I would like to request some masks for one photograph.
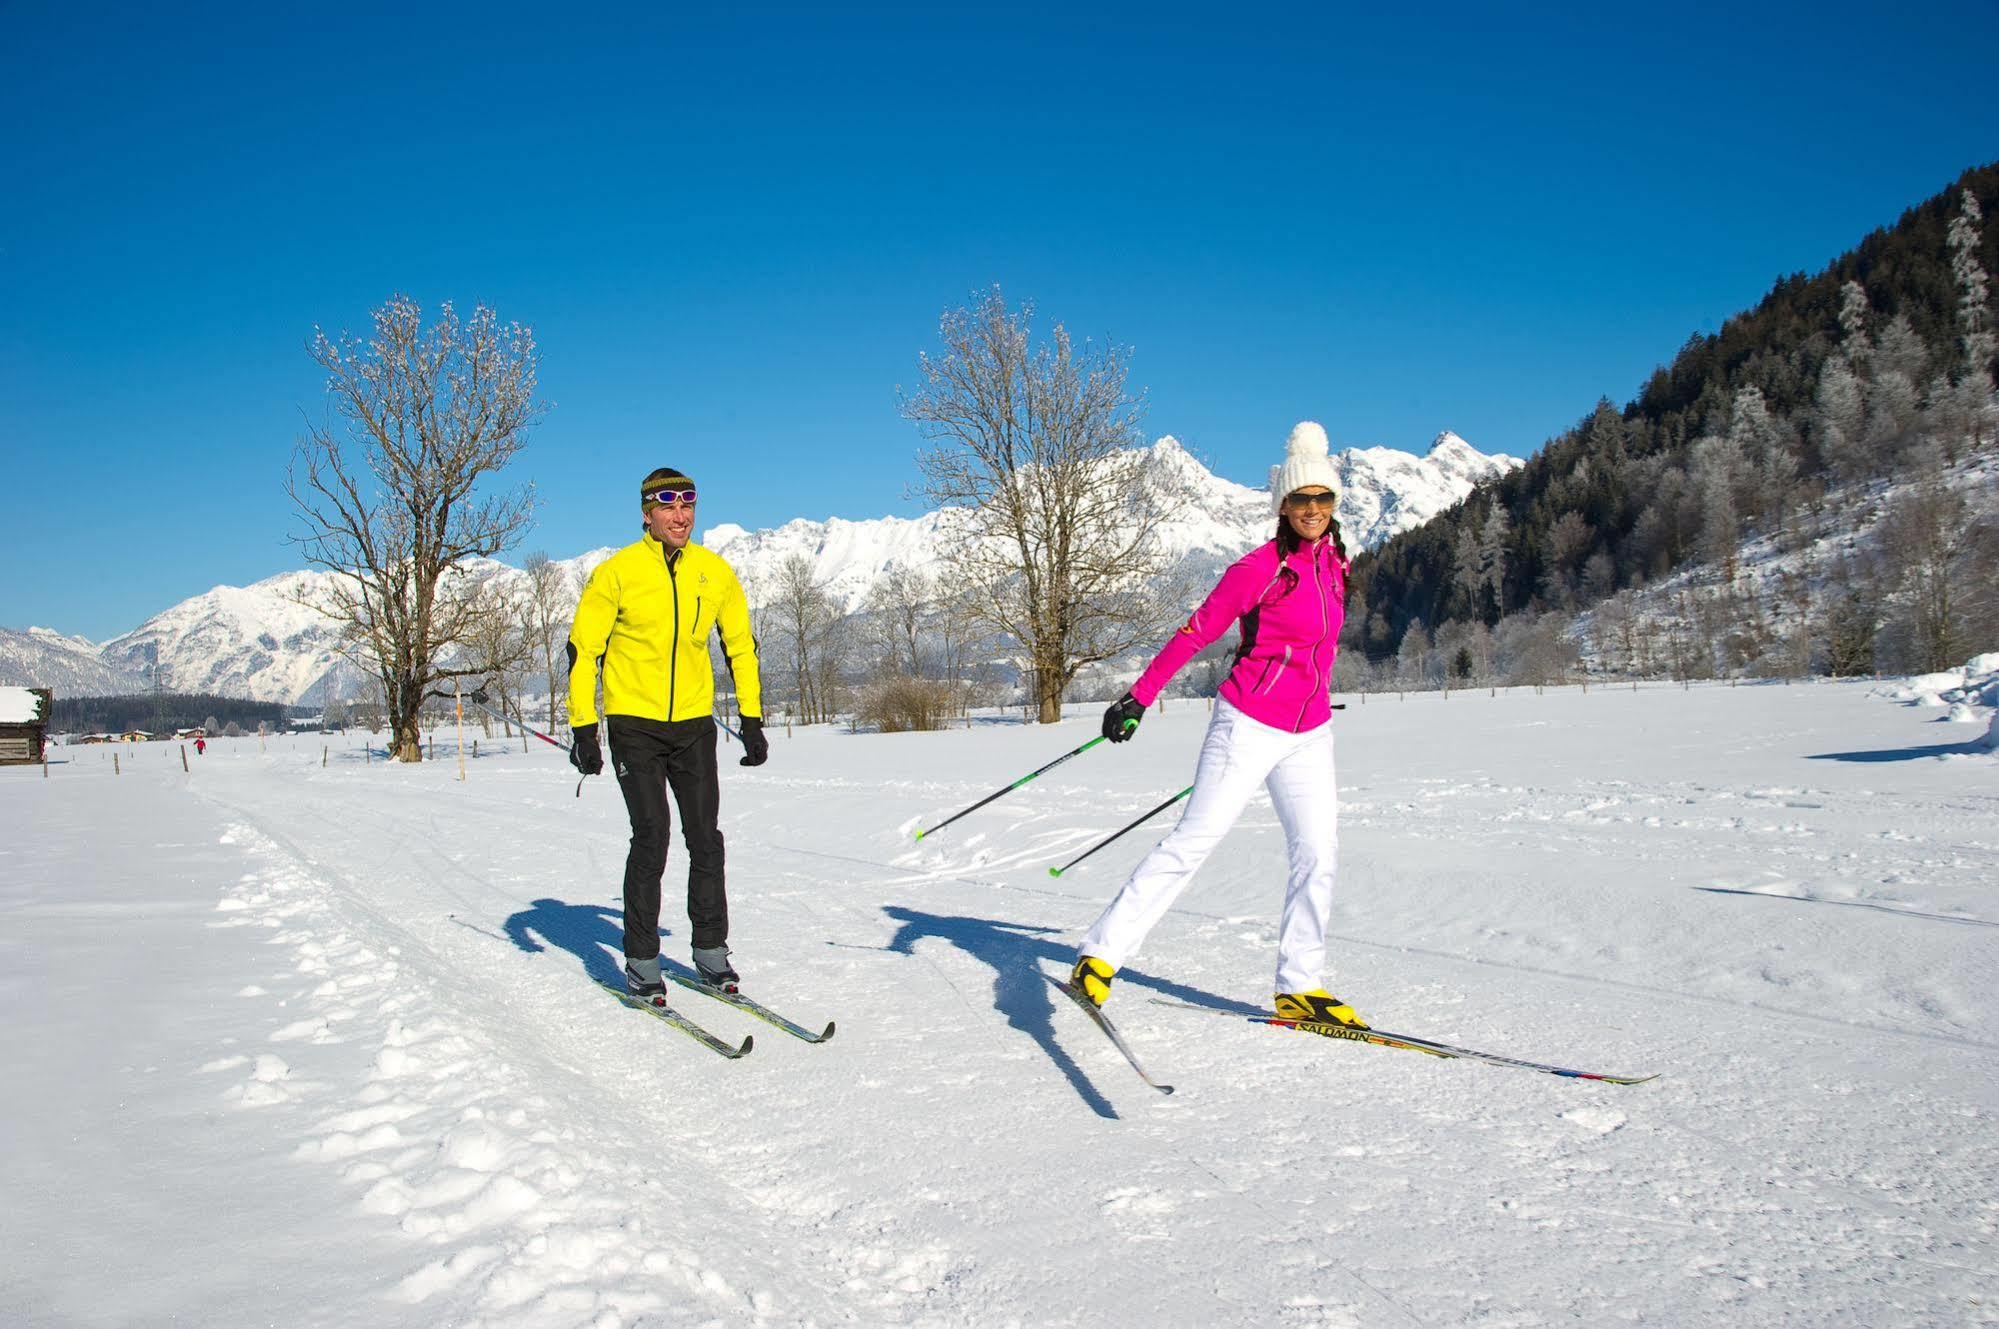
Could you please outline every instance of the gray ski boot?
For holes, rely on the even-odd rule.
[[[701,981],[724,992],[733,993],[738,992],[740,977],[730,964],[728,947],[724,945],[710,948],[693,948],[692,953],[693,964]]]
[[[664,996],[664,984],[661,977],[659,957],[655,956],[647,959],[637,959],[627,958],[624,971],[627,992],[633,997],[643,1001],[650,1001]]]

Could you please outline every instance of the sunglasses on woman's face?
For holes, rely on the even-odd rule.
[[[1332,508],[1335,504],[1335,494],[1330,491],[1311,493],[1300,491],[1288,495],[1287,502],[1294,507],[1307,507]]]
[[[683,503],[690,506],[696,503],[696,491],[691,489],[663,489],[644,496],[650,501],[665,506],[672,506],[678,503]]]

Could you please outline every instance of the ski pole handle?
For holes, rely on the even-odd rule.
[[[1120,829],[1061,867],[1050,867],[1049,872],[1052,877],[1059,877],[1066,871],[1187,796],[1192,792],[1194,786],[1189,786]]]
[[[1100,734],[1052,761],[929,828],[915,832],[915,839],[919,841],[974,811],[1023,786],[1048,771],[1099,744],[1107,740]]]

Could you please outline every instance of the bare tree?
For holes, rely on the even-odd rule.
[[[1938,671],[1959,663],[1970,642],[1966,633],[1966,592],[1990,587],[1993,565],[1989,522],[1947,484],[1938,460],[1933,454],[1920,457],[1917,481],[1898,497],[1883,521],[1881,536],[1884,554],[1899,575],[1904,629],[1909,639],[1910,666],[1919,671]]]
[[[444,664],[478,622],[478,584],[457,570],[468,559],[493,556],[514,544],[529,524],[534,501],[531,486],[485,497],[474,492],[515,458],[544,408],[535,400],[537,353],[530,329],[501,322],[483,305],[462,323],[448,302],[428,329],[414,300],[398,294],[373,313],[373,336],[330,338],[317,329],[310,350],[323,369],[341,426],[312,425],[295,448],[285,485],[306,529],[295,538],[308,562],[335,572],[318,606],[340,626],[349,658],[381,679],[393,755],[404,762],[421,760],[418,718],[426,698],[443,697],[441,682],[478,671]]]
[[[878,672],[914,679],[923,676],[923,645],[929,623],[935,612],[935,588],[932,577],[920,570],[899,566],[889,569],[870,589],[865,609],[869,642],[878,657]]]
[[[789,672],[793,683],[797,715],[802,723],[815,723],[832,718],[831,684],[835,675],[828,662],[836,663],[838,654],[831,636],[839,614],[816,575],[812,562],[802,555],[792,554],[779,565],[774,583],[769,592],[768,615],[777,643],[788,652]]]
[[[945,311],[940,324],[943,355],[922,357],[923,386],[902,400],[902,412],[933,445],[918,458],[923,496],[940,505],[965,508],[969,515],[950,554],[972,615],[1019,644],[1030,672],[1041,723],[1059,721],[1064,690],[1080,668],[1121,654],[1160,635],[1166,618],[1148,584],[1164,567],[1136,498],[1141,475],[1138,426],[1142,405],[1124,393],[1129,353],[1115,346],[1075,346],[1061,324],[1037,347],[1030,338],[1032,306],[1010,311],[997,287],[970,308]]]
[[[547,723],[551,734],[560,727],[559,708],[567,690],[568,671],[565,644],[579,594],[564,570],[543,552],[536,551],[526,558],[524,569],[528,579],[525,606],[525,626],[533,658],[540,663],[548,690],[549,708]]]
[[[529,627],[529,608],[521,597],[495,578],[486,581],[476,594],[470,623],[465,633],[462,653],[463,661],[487,679],[500,715],[520,718],[519,677],[523,666],[537,655],[534,639]],[[490,716],[482,710],[477,713],[483,731],[490,737]]]

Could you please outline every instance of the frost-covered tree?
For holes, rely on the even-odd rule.
[[[537,353],[530,329],[502,322],[484,305],[462,322],[448,302],[427,328],[416,302],[398,294],[374,312],[371,337],[314,335],[311,353],[322,368],[338,425],[311,425],[295,449],[285,485],[305,529],[295,537],[309,563],[336,572],[319,607],[340,627],[349,658],[379,678],[385,697],[394,758],[421,761],[419,718],[426,700],[443,698],[448,680],[478,672],[474,667],[450,663],[479,618],[479,584],[459,571],[466,561],[495,555],[514,545],[532,520],[532,487],[491,494],[480,493],[518,455],[543,408],[536,400]]]
[[[1891,468],[1914,441],[1923,423],[1920,387],[1929,377],[1929,353],[1905,316],[1898,315],[1884,327],[1874,343],[1870,359],[1871,373],[1867,391],[1866,440],[1877,467]]]
[[[1167,606],[1152,584],[1166,569],[1139,498],[1142,402],[1125,394],[1129,353],[1117,346],[1076,345],[1061,324],[1038,346],[1031,335],[1032,305],[1014,311],[996,287],[968,308],[947,310],[939,323],[943,354],[921,357],[922,384],[900,406],[931,446],[917,456],[923,495],[940,506],[962,507],[972,516],[950,553],[955,575],[969,593],[968,611],[1019,645],[1031,675],[1041,723],[1060,720],[1063,693],[1080,668],[1155,641],[1180,605]]]
[[[1863,477],[1869,472],[1870,453],[1866,445],[1866,411],[1862,387],[1847,358],[1836,353],[1825,362],[1814,395],[1814,417],[1821,463],[1841,480],[1850,482]]]
[[[1782,525],[1798,475],[1797,459],[1793,450],[1794,432],[1788,422],[1772,413],[1761,389],[1751,384],[1737,388],[1731,403],[1729,434],[1731,443],[1737,454],[1746,460],[1751,481],[1745,488],[1752,512],[1759,516],[1769,514]]]
[[[1866,290],[1859,282],[1848,280],[1841,285],[1838,318],[1841,330],[1841,349],[1857,372],[1864,372],[1871,347],[1867,327],[1871,306]]]
[[[1397,652],[1397,679],[1406,686],[1421,686],[1427,681],[1432,647],[1431,639],[1421,617],[1412,620],[1405,630]]]
[[[1958,321],[1966,365],[1952,395],[1957,415],[1976,446],[1981,447],[1999,432],[1994,426],[1999,417],[1993,402],[1994,385],[1991,368],[1996,350],[1990,306],[1989,279],[1978,256],[1983,224],[1982,210],[1975,195],[1968,189],[1962,191],[1960,215],[1952,221],[1948,234],[1953,273],[1959,289]]]
[[[1508,544],[1511,534],[1511,523],[1505,509],[1495,501],[1480,528],[1477,550],[1481,582],[1489,598],[1491,620],[1495,620],[1505,612],[1505,585],[1508,562]]]
[[[1485,601],[1485,575],[1479,539],[1471,523],[1467,521],[1459,524],[1454,549],[1454,584],[1463,597],[1468,612],[1475,616],[1482,615]]]
[[[1699,535],[1699,547],[1703,559],[1720,567],[1726,580],[1732,580],[1741,530],[1741,522],[1736,497],[1742,465],[1741,455],[1730,438],[1724,435],[1707,435],[1695,441],[1692,450],[1692,478],[1699,492],[1702,514]]]

